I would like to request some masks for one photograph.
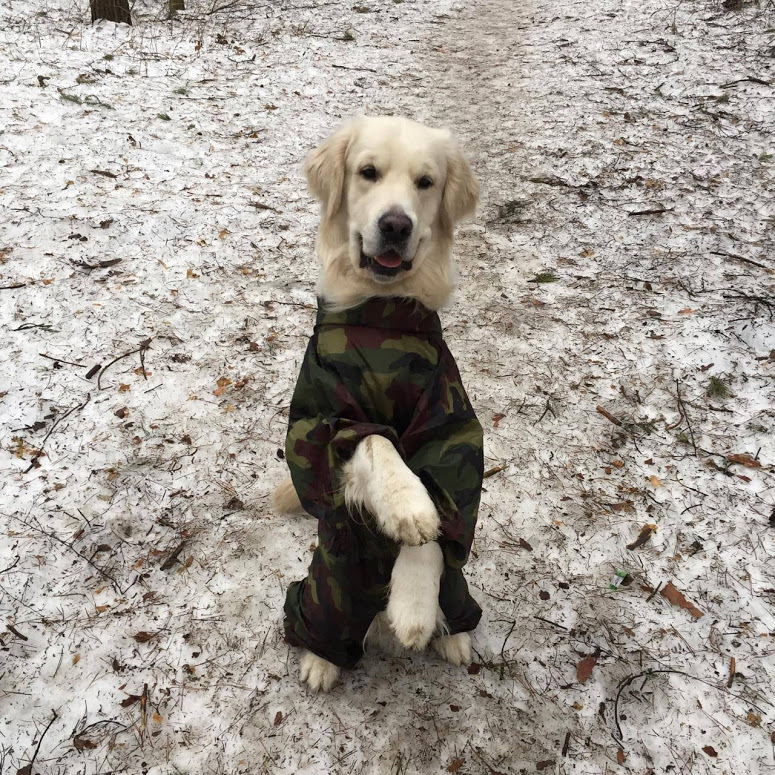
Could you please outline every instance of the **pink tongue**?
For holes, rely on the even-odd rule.
[[[402,262],[401,256],[396,251],[390,251],[373,257],[381,265],[388,268],[394,268],[399,266]]]

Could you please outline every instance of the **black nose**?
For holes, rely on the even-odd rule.
[[[383,215],[378,222],[379,229],[383,237],[386,242],[396,243],[404,241],[411,235],[413,226],[410,218],[403,212],[399,210],[391,210]]]

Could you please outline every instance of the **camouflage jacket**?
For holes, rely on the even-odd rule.
[[[362,654],[362,641],[374,616],[385,608],[390,574],[400,546],[378,532],[369,514],[349,514],[340,480],[343,465],[363,438],[376,433],[390,439],[409,468],[422,480],[440,514],[445,568],[441,581],[440,604],[452,633],[472,630],[482,612],[470,596],[461,570],[467,560],[475,530],[483,473],[482,430],[464,390],[455,361],[442,339],[439,316],[411,299],[373,298],[358,307],[340,312],[327,312],[320,303],[314,332],[308,345],[290,407],[286,455],[293,483],[305,510],[318,519],[318,542],[307,578],[289,586],[285,607],[286,639],[346,668],[354,665]]]

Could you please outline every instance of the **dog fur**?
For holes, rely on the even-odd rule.
[[[474,211],[480,188],[465,158],[447,131],[432,129],[402,117],[361,117],[345,125],[309,154],[304,167],[310,191],[321,202],[321,218],[316,245],[320,268],[319,295],[330,309],[347,309],[378,295],[414,298],[433,311],[448,302],[457,279],[451,252],[454,224]],[[366,639],[392,649],[397,643],[408,649],[424,649],[432,639],[433,648],[445,660],[457,666],[470,661],[470,634],[446,635],[444,618],[438,604],[439,584],[444,562],[436,539],[441,525],[432,500],[416,475],[409,470],[391,443],[379,435],[364,438],[343,472],[346,501],[353,510],[367,508],[384,534],[402,544],[392,574],[387,607],[374,621]],[[306,650],[300,660],[300,677],[313,691],[328,691],[338,679],[339,667]],[[289,478],[274,493],[274,509],[285,514],[304,512]],[[393,214],[408,235],[399,242],[388,242],[382,223],[385,215]]]

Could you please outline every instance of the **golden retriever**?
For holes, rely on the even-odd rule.
[[[429,128],[408,119],[395,117],[361,117],[345,125],[308,155],[305,166],[309,190],[321,202],[321,218],[316,248],[320,264],[319,296],[328,309],[349,309],[377,295],[414,298],[433,311],[447,303],[456,282],[451,251],[454,225],[475,210],[480,188],[464,156],[446,131]],[[439,534],[440,520],[433,503],[419,478],[407,467],[391,443],[380,435],[364,438],[342,472],[346,499],[353,508],[366,507],[383,533],[402,543],[393,571],[386,610],[375,619],[367,638],[395,637],[404,647],[419,649],[430,643],[443,658],[457,665],[470,661],[470,634],[443,635],[443,616],[438,605],[439,581],[443,567],[442,551],[433,539]],[[306,650],[301,659],[301,678],[311,689],[327,691],[337,681],[339,667]],[[298,512],[302,509],[290,478],[276,489],[273,502],[280,513]]]

